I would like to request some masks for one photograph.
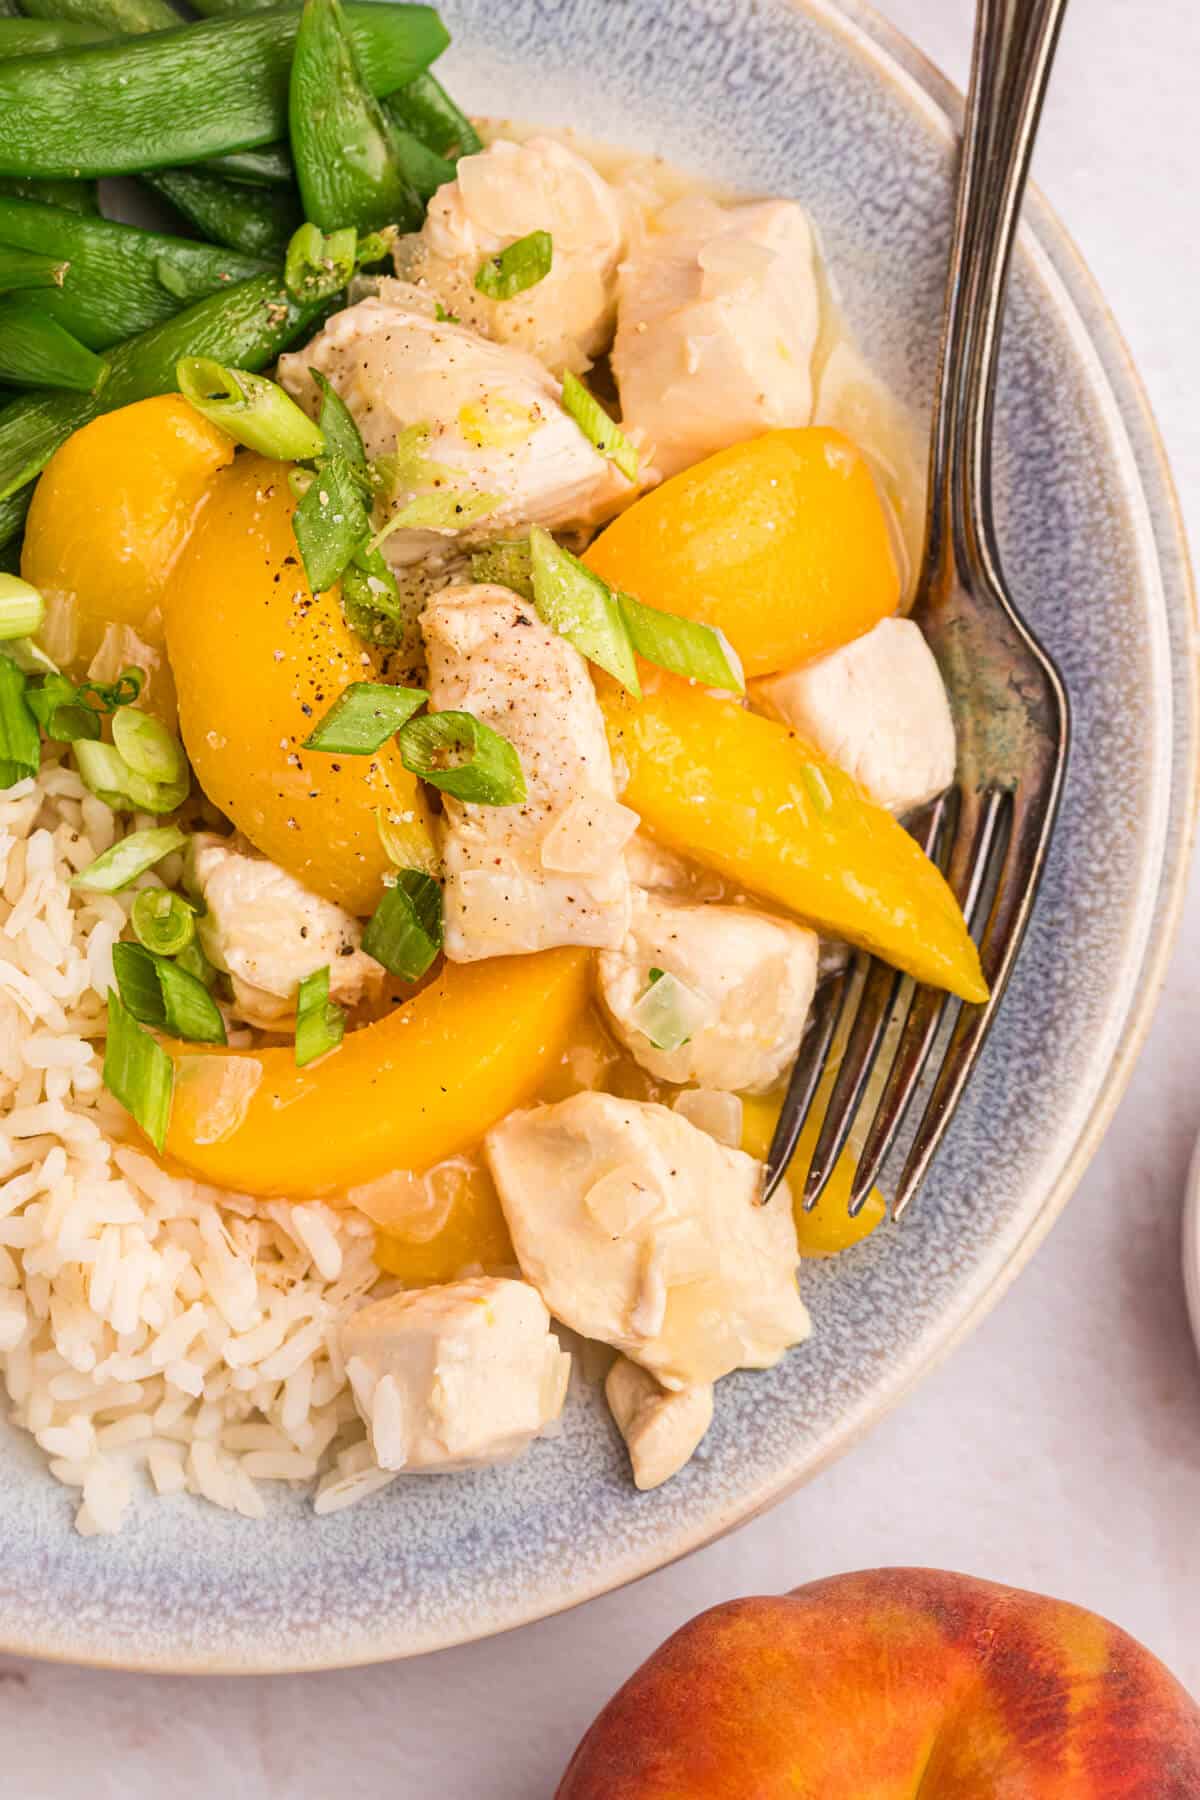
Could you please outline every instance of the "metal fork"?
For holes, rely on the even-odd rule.
[[[979,0],[958,183],[930,460],[926,537],[917,598],[912,610],[936,656],[949,692],[959,746],[955,785],[909,826],[944,871],[977,940],[991,998],[982,1005],[960,1005],[938,990],[920,988],[867,954],[818,993],[813,1020],[795,1067],[766,1163],[765,1196],[774,1192],[793,1154],[835,1038],[845,1042],[807,1176],[802,1204],[815,1206],[851,1133],[885,1043],[891,1056],[866,1132],[848,1208],[859,1212],[904,1127],[951,1005],[959,1008],[894,1194],[893,1217],[903,1214],[929,1167],[982,1049],[1030,917],[1060,796],[1068,751],[1069,713],[1066,691],[1053,662],[1023,623],[1004,584],[994,531],[991,496],[991,445],[997,353],[1010,259],[1034,139],[1066,0]]]

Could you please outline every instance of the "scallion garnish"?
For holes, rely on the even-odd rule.
[[[168,855],[184,847],[187,841],[184,833],[175,826],[166,826],[133,832],[104,852],[72,880],[73,887],[90,891],[109,893],[120,891]]]
[[[314,480],[300,500],[293,515],[293,530],[311,590],[316,594],[333,586],[370,532],[370,519],[353,465],[343,456],[322,456]]]
[[[444,483],[453,479],[456,471],[448,465],[438,463],[427,455],[432,436],[432,427],[422,421],[406,427],[397,434],[395,451],[376,457],[369,465],[370,478],[374,488],[388,497],[400,491],[418,488],[426,483]]]
[[[303,979],[298,989],[295,1037],[295,1061],[297,1066],[303,1067],[334,1050],[341,1044],[345,1031],[346,1015],[343,1009],[329,999],[330,970],[324,966]]]
[[[469,712],[449,710],[411,719],[401,730],[398,740],[404,767],[462,802],[487,805],[523,804],[527,790],[518,754],[510,742]]]
[[[398,585],[395,576],[378,551],[363,543],[343,570],[341,578],[343,610],[353,630],[370,642],[395,645],[404,640],[405,628]]]
[[[745,693],[745,679],[740,659],[725,635],[716,627],[651,607],[622,592],[617,592],[616,599],[635,651],[648,661],[668,671],[711,688]]]
[[[27,696],[29,706],[48,737],[57,741],[73,743],[80,739],[99,739],[101,734],[100,715],[96,709],[81,702],[79,689],[63,675],[57,673],[47,676],[38,684],[29,688]]]
[[[37,774],[40,765],[41,743],[37,721],[27,701],[28,679],[11,657],[0,654],[0,789],[6,790],[21,781]]]
[[[100,712],[107,714],[114,712],[119,707],[132,705],[138,699],[145,684],[145,679],[142,669],[131,667],[124,670],[116,682],[108,684],[90,680],[80,685],[78,692],[80,697],[93,699]]]
[[[119,994],[110,989],[108,993],[108,1031],[103,1072],[104,1085],[129,1112],[160,1153],[164,1147],[170,1118],[174,1081],[174,1066],[170,1056],[148,1031],[144,1030]]]
[[[314,224],[306,222],[293,233],[286,250],[284,272],[285,286],[294,299],[305,304],[330,298],[346,286],[354,272],[358,258],[357,231],[352,226],[325,234]]]
[[[201,414],[236,441],[274,460],[295,461],[319,457],[325,445],[320,429],[282,388],[262,375],[225,366],[207,357],[186,357],[176,364],[176,377],[181,393]]]
[[[14,574],[0,572],[0,639],[5,641],[32,636],[40,629],[45,617],[45,604],[40,591]]]
[[[493,583],[508,588],[530,602],[534,600],[530,541],[528,537],[514,541],[497,541],[471,556],[471,578],[477,583]]]
[[[433,842],[424,820],[414,811],[398,813],[380,806],[374,811],[380,841],[393,868],[429,874],[436,873],[439,866]]]
[[[599,453],[614,463],[630,482],[636,481],[639,467],[639,456],[635,446],[584,385],[572,372],[565,371],[562,382],[562,407],[575,421],[582,433]]]
[[[140,944],[151,953],[166,956],[176,956],[193,942],[196,930],[195,909],[183,896],[165,888],[147,888],[135,897],[130,917],[131,926]]]
[[[177,782],[159,783],[140,775],[128,765],[113,745],[80,737],[73,745],[75,759],[81,778],[90,791],[115,810],[140,810],[158,814],[174,811],[186,799],[190,786],[190,777],[186,770]]]
[[[553,258],[553,241],[550,232],[537,230],[509,244],[500,254],[484,259],[475,275],[474,284],[477,290],[489,298],[498,301],[508,300],[536,285],[550,272]]]
[[[304,749],[351,755],[370,755],[399,730],[429,698],[428,692],[371,682],[356,682],[347,687],[302,745]]]
[[[154,783],[174,785],[187,777],[187,761],[181,742],[153,715],[130,706],[122,706],[115,711],[112,718],[113,742],[119,754],[136,775]]]
[[[416,495],[390,517],[387,523],[370,539],[370,549],[377,550],[387,538],[400,529],[427,530],[450,533],[457,533],[503,504],[503,496],[486,493],[474,493],[464,490],[449,489]]]
[[[362,948],[392,974],[403,980],[416,980],[429,968],[440,950],[443,935],[441,887],[427,874],[417,869],[405,869],[398,873],[395,883],[386,887],[383,897],[364,930]]]
[[[176,954],[175,959],[178,966],[199,980],[205,988],[211,990],[214,986],[219,972],[207,958],[197,935]]]
[[[223,1018],[204,981],[170,958],[150,952],[141,945],[122,942],[113,947],[113,966],[123,1004],[135,1018],[187,1041],[223,1044],[227,1041]]]
[[[567,639],[582,655],[607,671],[637,698],[641,693],[633,648],[617,599],[607,584],[555,541],[548,532],[536,526],[530,531],[531,569],[535,607],[544,622]]]
[[[339,393],[319,370],[310,367],[309,372],[320,394],[319,426],[325,444],[325,454],[340,456],[367,479],[367,461],[361,435],[351,413]]]
[[[673,975],[660,969],[650,969],[648,986],[629,1013],[631,1023],[648,1038],[655,1048],[669,1052],[684,1046],[698,1030],[711,1021],[714,1009],[707,997],[684,984]]]

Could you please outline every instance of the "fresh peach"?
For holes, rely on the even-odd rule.
[[[1118,1627],[1075,1605],[943,1571],[894,1568],[837,1576],[781,1596],[741,1599],[702,1613],[668,1640],[611,1700],[584,1737],[559,1787],[557,1800],[834,1800],[1195,1800],[1200,1793],[1200,1710],[1160,1662]]]

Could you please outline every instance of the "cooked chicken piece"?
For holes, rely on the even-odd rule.
[[[398,240],[395,256],[397,273],[429,288],[452,315],[489,338],[527,350],[557,374],[565,368],[581,374],[611,341],[616,309],[617,267],[625,246],[625,216],[620,196],[581,154],[549,138],[535,137],[522,144],[498,139],[480,154],[459,159],[456,179],[440,188],[430,201],[421,233]],[[552,262],[547,276],[508,300],[491,300],[474,286],[482,263],[535,231],[547,231],[552,237]]]
[[[819,300],[811,229],[803,211],[792,202],[775,201],[725,208],[708,199],[691,197],[668,208],[632,248],[620,271],[618,323],[612,362],[620,394],[624,427],[665,477],[722,448],[773,427],[808,425],[813,407],[811,361],[819,325]]]
[[[605,952],[597,959],[597,988],[614,1031],[640,1064],[662,1081],[735,1091],[762,1092],[774,1085],[796,1056],[816,984],[819,938],[800,926],[745,906],[696,904],[634,889],[630,932],[618,949]],[[665,975],[683,988],[660,986]],[[677,1046],[668,1040],[683,1033],[687,1040]]]
[[[782,1191],[761,1205],[761,1164],[722,1145],[666,1107],[587,1091],[557,1104],[511,1114],[487,1135],[485,1149],[522,1272],[539,1290],[553,1314],[582,1335],[608,1343],[651,1372],[666,1389],[679,1390],[715,1380],[735,1367],[768,1367],[811,1329],[796,1287],[797,1245],[789,1198]]]
[[[514,1458],[562,1412],[571,1360],[560,1348],[544,1304],[534,1288],[519,1280],[481,1277],[394,1295],[365,1305],[341,1326],[340,1345],[358,1409],[368,1428],[374,1457],[381,1468],[411,1472],[449,1472]]]
[[[943,792],[954,779],[956,760],[955,732],[948,699],[937,663],[918,626],[909,620],[889,617],[864,636],[818,660],[752,684],[753,701],[797,731],[826,756],[854,777],[872,800],[898,815],[912,810]]]
[[[357,921],[338,906],[314,894],[274,863],[240,846],[240,841],[199,833],[191,841],[190,866],[192,878],[207,907],[197,922],[198,934],[208,959],[232,978],[234,1012],[248,1024],[278,1030],[294,1017],[298,987],[305,977],[328,965],[331,1000],[352,1007],[386,978],[380,965],[360,949],[362,931]]]
[[[467,710],[509,739],[520,758],[528,796],[522,806],[473,805],[444,796],[445,955],[461,962],[564,945],[617,946],[625,936],[630,918],[630,887],[622,850],[637,818],[616,802],[610,753],[599,707],[584,658],[562,637],[541,622],[532,607],[501,586],[479,585],[443,589],[422,614],[433,710]],[[601,853],[569,849],[583,834],[572,827],[586,815],[604,848]]]
[[[655,1488],[674,1476],[689,1460],[711,1424],[713,1413],[713,1387],[708,1383],[675,1392],[666,1391],[646,1371],[623,1356],[614,1363],[605,1381],[607,1403],[629,1451],[635,1485],[643,1491]]]
[[[436,318],[418,291],[401,283],[385,283],[384,292],[335,314],[305,349],[279,359],[282,384],[316,417],[320,405],[309,367],[325,375],[354,415],[369,458],[396,457],[376,514],[382,527],[415,501],[412,526],[398,526],[384,542],[385,555],[399,568],[432,553],[515,533],[536,522],[550,530],[599,522],[635,494],[635,486],[609,460],[600,455],[560,404],[561,387],[532,355]]]

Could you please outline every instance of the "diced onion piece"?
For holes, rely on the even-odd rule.
[[[640,459],[636,447],[579,379],[569,370],[563,374],[562,393],[562,407],[574,420],[583,434],[598,452],[612,462],[631,483],[637,480]]]
[[[195,908],[182,896],[165,888],[147,888],[136,896],[130,918],[131,925],[140,944],[153,954],[175,956],[187,948],[195,936]]]
[[[330,970],[326,965],[304,978],[299,985],[295,1034],[295,1059],[297,1066],[304,1067],[339,1047],[345,1033],[346,1015],[344,1010],[329,998]]]
[[[605,795],[586,793],[577,796],[556,820],[543,837],[540,848],[540,860],[544,869],[569,874],[590,875],[605,871],[620,855],[640,824],[638,814]]]
[[[219,1144],[225,1141],[240,1128],[263,1077],[263,1066],[260,1061],[243,1053],[236,1055],[185,1055],[178,1058],[176,1069],[176,1105],[181,1125],[181,1135],[200,1146]]]
[[[139,1024],[117,993],[110,989],[108,995],[108,1031],[103,1072],[104,1085],[128,1111],[161,1153],[164,1146],[171,1114],[174,1081],[174,1067],[171,1058],[153,1036]]]
[[[719,1142],[729,1147],[741,1148],[744,1106],[738,1094],[707,1088],[683,1089],[677,1096],[672,1106],[675,1111]]]
[[[90,891],[113,893],[124,888],[166,856],[184,847],[187,841],[185,834],[174,825],[134,832],[112,846],[72,880],[73,887]]]
[[[448,1222],[454,1205],[454,1194],[443,1184],[434,1185],[425,1177],[409,1171],[395,1171],[347,1191],[346,1202],[363,1213],[382,1229],[410,1244],[424,1244],[437,1237]]]
[[[0,640],[8,641],[32,636],[41,628],[45,617],[45,603],[39,590],[16,575],[0,572]]]
[[[411,719],[401,730],[398,741],[405,768],[464,803],[501,806],[524,803],[527,790],[519,758],[511,743],[469,712],[448,710]]]
[[[669,972],[653,971],[649,986],[632,1008],[629,1017],[634,1027],[645,1035],[656,1048],[668,1052],[680,1048],[714,1019],[714,1008],[708,997],[690,988]]]
[[[394,884],[386,887],[382,898],[363,933],[362,948],[392,974],[404,980],[416,980],[430,967],[441,947],[443,933],[441,888],[437,882],[419,869],[406,869],[399,872]]]
[[[496,255],[484,259],[476,273],[474,283],[476,289],[490,299],[501,301],[510,299],[536,285],[550,272],[553,260],[553,238],[548,231],[536,230],[516,240]]]
[[[544,910],[538,886],[522,876],[487,870],[468,869],[455,877],[459,914],[469,919],[472,939],[480,943],[494,941],[505,945],[505,952],[536,951],[542,947],[544,927]]]
[[[364,681],[353,683],[346,688],[304,742],[303,749],[339,754],[364,755],[375,753],[387,739],[395,734],[430,697],[426,691]]]
[[[637,698],[641,693],[632,643],[617,600],[609,586],[555,541],[547,531],[535,526],[530,533],[531,565],[534,602],[542,620],[570,642],[582,655],[607,671]]]
[[[185,357],[176,364],[176,378],[181,392],[199,413],[239,443],[277,461],[299,461],[319,456],[325,448],[322,431],[279,385],[261,375],[223,365],[208,357]]]
[[[634,649],[648,661],[670,672],[695,681],[708,688],[745,693],[745,680],[740,659],[730,642],[718,628],[648,606],[621,591],[616,597]]]

